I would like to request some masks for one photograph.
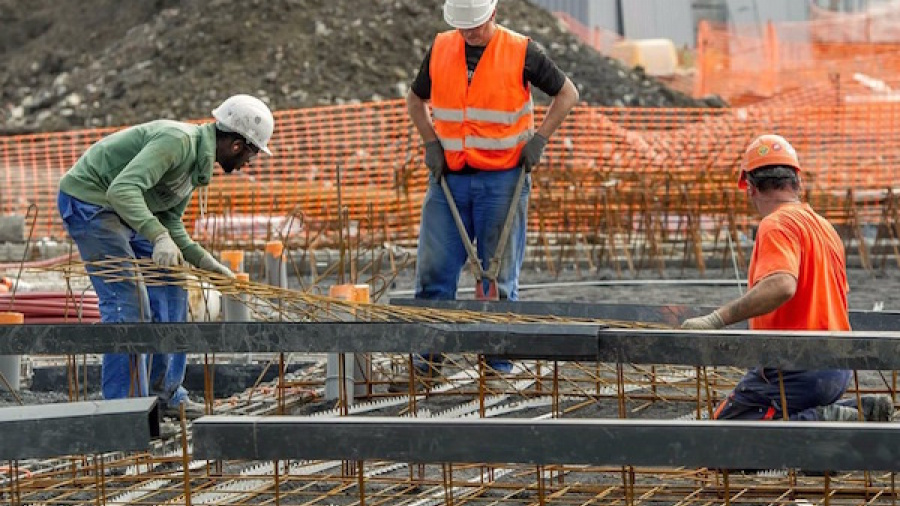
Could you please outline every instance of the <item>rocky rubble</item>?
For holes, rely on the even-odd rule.
[[[180,119],[207,117],[212,107],[230,94],[244,92],[261,95],[274,109],[282,109],[403,97],[435,33],[447,29],[440,12],[441,0],[140,0],[84,0],[77,2],[0,0],[0,65],[0,134],[121,125],[164,117]],[[714,101],[698,101],[672,90],[639,71],[631,70],[579,43],[551,14],[524,0],[502,0],[499,12],[500,23],[535,38],[573,79],[587,103],[617,106],[672,106],[687,107],[717,105]]]

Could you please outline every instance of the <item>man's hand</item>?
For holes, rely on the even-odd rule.
[[[152,255],[153,261],[158,265],[164,267],[173,267],[183,263],[183,258],[181,252],[168,233],[163,233],[154,240]]]
[[[698,330],[715,330],[725,327],[725,323],[717,311],[713,311],[713,312],[705,316],[687,319],[681,325],[681,329]]]
[[[198,264],[198,268],[220,274],[231,279],[235,279],[236,275],[226,266],[219,262],[208,253],[202,257]]]
[[[548,142],[548,139],[540,134],[536,133],[525,145],[521,154],[520,160],[520,164],[525,171],[530,173],[535,166],[539,163],[543,154],[545,148]]]
[[[447,169],[447,164],[443,148],[439,140],[435,140],[425,143],[425,164],[433,175],[435,180],[439,181]]]

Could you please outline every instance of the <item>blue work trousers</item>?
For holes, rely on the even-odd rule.
[[[123,280],[112,281],[100,276],[89,276],[98,297],[102,323],[167,322],[182,322],[186,321],[187,305],[186,291],[178,284],[146,286],[140,276],[135,276],[132,263],[125,261],[120,264]],[[77,246],[82,259],[88,263],[111,258],[143,259],[152,257],[152,244],[125,223],[112,209],[84,202],[60,191],[57,204],[66,230]],[[182,385],[186,366],[186,356],[182,353],[171,354],[104,354],[102,365],[102,394],[105,399],[112,399],[156,395],[169,406],[176,407],[188,396]],[[98,266],[87,265],[88,274],[97,272]]]
[[[440,183],[429,174],[429,184],[423,205],[418,242],[415,297],[420,299],[439,300],[452,300],[456,298],[459,278],[467,259],[467,254]],[[502,228],[511,204],[514,191],[521,168],[502,171],[481,171],[471,174],[449,173],[445,176],[469,238],[475,241],[479,259],[484,270],[488,269],[490,260],[497,249]],[[518,280],[525,252],[528,202],[530,193],[531,176],[527,176],[520,198],[516,205],[516,214],[510,230],[509,241],[504,250],[497,279],[498,290],[501,299],[518,300]],[[485,283],[485,293],[489,286]]]
[[[798,421],[817,421],[816,408],[836,403],[847,390],[852,373],[847,370],[821,370],[817,371],[782,371],[788,419]],[[750,420],[783,419],[782,410],[781,391],[777,369],[751,369],[744,376],[730,395],[717,408],[713,418],[717,419]],[[855,406],[855,401],[851,401],[843,404]]]
[[[527,215],[532,176],[527,175],[518,201],[514,205],[512,201],[521,168],[501,171],[481,171],[470,174],[446,173],[445,177],[469,239],[474,241],[482,268],[486,271],[498,246],[502,229],[511,206],[515,205],[515,214],[507,243],[500,258],[500,268],[497,278],[498,293],[501,299],[518,300],[518,281],[526,247]],[[417,253],[415,299],[452,300],[456,298],[459,279],[468,257],[457,226],[439,181],[429,174],[429,183],[422,210]],[[498,370],[507,371],[512,365],[507,361],[488,357],[488,365]],[[429,361],[436,359],[427,353],[422,356]],[[485,280],[483,290],[488,293],[489,284]],[[421,358],[415,357],[417,367],[421,367]]]

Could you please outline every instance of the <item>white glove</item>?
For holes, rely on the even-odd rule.
[[[217,273],[232,279],[236,278],[235,274],[226,266],[219,262],[207,252],[201,259],[197,265],[200,269]]]
[[[713,311],[713,312],[705,316],[687,319],[681,325],[681,329],[698,330],[714,330],[723,328],[726,325],[717,311]]]
[[[153,261],[158,265],[164,267],[173,267],[183,263],[183,257],[181,251],[173,241],[168,233],[163,233],[154,240],[152,256]]]

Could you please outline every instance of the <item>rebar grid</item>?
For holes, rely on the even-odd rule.
[[[561,318],[554,316],[484,313],[472,311],[409,307],[350,301],[249,281],[232,280],[222,275],[182,266],[164,269],[159,268],[149,259],[112,258],[94,262],[70,262],[42,270],[61,273],[65,279],[84,275],[86,266],[91,269],[90,275],[102,279],[107,283],[126,282],[148,286],[179,285],[186,289],[212,287],[225,296],[231,296],[247,306],[257,321],[300,322],[323,321],[412,322],[447,323],[584,323],[619,328],[671,328],[666,325],[610,320]]]
[[[17,470],[16,480],[6,480],[0,491],[10,504],[222,504],[350,505],[367,504],[563,504],[675,504],[688,506],[712,504],[795,504],[799,497],[813,504],[894,504],[897,495],[892,473],[837,473],[831,476],[809,476],[787,471],[750,472],[680,469],[561,466],[459,465],[450,463],[427,465],[380,462],[313,461],[249,462],[241,461],[211,462],[190,460],[190,428],[180,436],[157,443],[151,453],[79,457],[50,463],[14,462],[8,468]],[[484,417],[703,418],[712,402],[707,392],[730,390],[742,371],[727,367],[700,371],[693,367],[641,366],[566,362],[517,364],[516,376],[487,391],[467,386],[479,383],[476,356],[449,356],[447,362],[455,365],[424,392],[391,394],[377,388],[379,395],[368,401],[360,399],[349,414],[357,416]],[[216,414],[270,414],[278,411],[277,383],[240,394],[217,405]],[[287,412],[314,416],[347,414],[327,403],[296,392]],[[323,392],[324,362],[319,361],[299,372],[297,379],[310,387],[304,392]],[[372,361],[385,364],[400,363],[401,357],[377,354]],[[705,381],[715,385],[715,389],[701,386]]]
[[[706,504],[894,504],[897,498],[894,473],[869,474],[840,472],[832,475],[811,476],[785,471],[750,472],[705,469],[568,466],[538,466],[498,464],[414,464],[374,461],[192,462],[186,474],[181,466],[181,454],[160,457],[142,453],[103,463],[99,458],[87,458],[73,470],[35,479],[19,479],[2,493],[10,504],[211,504],[357,505],[362,504],[512,504],[535,505],[621,504],[651,504],[695,505]],[[185,494],[185,479],[190,479],[190,498]]]
[[[335,461],[211,462],[191,460],[190,425],[185,423],[178,436],[157,443],[151,453],[79,457],[49,462],[10,462],[0,492],[8,504],[233,504],[376,505],[605,504],[674,504],[688,506],[714,504],[796,504],[798,499],[817,504],[896,504],[894,474],[846,473],[814,477],[791,471],[750,472],[620,467],[473,465]],[[428,379],[410,375],[408,355],[371,354],[371,371],[365,379],[368,395],[351,405],[346,393],[337,402],[321,401],[325,380],[323,358],[290,377],[281,374],[278,380],[215,403],[215,414],[383,415],[428,417],[607,418],[706,418],[723,394],[732,388],[743,372],[738,369],[535,361],[518,361],[512,374],[492,377],[486,373],[482,355],[446,355],[440,371]],[[220,276],[179,268],[163,273],[149,263],[113,259],[92,264],[108,282],[135,280],[148,284],[176,282],[185,286],[206,282],[228,296],[245,296],[258,319],[280,321],[497,322],[585,322],[619,327],[664,328],[635,322],[581,320],[363,304],[253,283],[235,283]],[[83,265],[71,264],[55,268],[67,277],[83,272]],[[895,391],[884,379],[884,385],[870,383],[860,388]],[[280,354],[274,358],[282,372],[292,356]],[[391,387],[396,384],[409,387],[395,392]]]

